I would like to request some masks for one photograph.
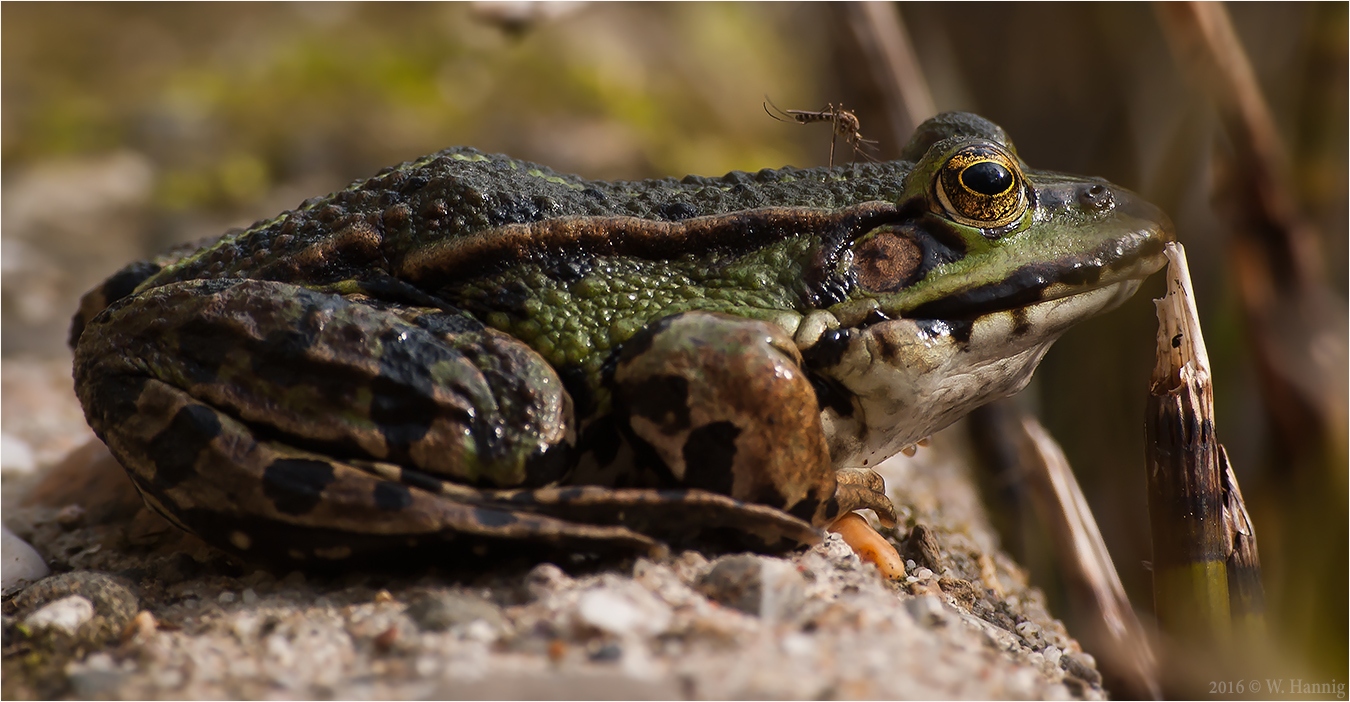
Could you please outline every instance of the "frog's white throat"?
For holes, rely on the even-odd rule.
[[[852,393],[852,413],[845,415],[830,407],[822,407],[822,418],[835,466],[876,465],[905,447],[951,424],[982,404],[1014,394],[1024,388],[1050,345],[1071,325],[1119,305],[1137,290],[1140,280],[1129,280],[1008,311],[988,313],[965,323],[902,319],[885,321],[852,331],[838,363],[820,371],[838,381]]]

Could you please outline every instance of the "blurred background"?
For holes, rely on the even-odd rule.
[[[775,122],[761,106],[766,96],[782,108],[815,110],[832,101],[854,110],[882,159],[898,154],[914,121],[933,109],[976,111],[1006,128],[1031,166],[1107,178],[1140,193],[1170,213],[1188,253],[1214,371],[1218,435],[1227,447],[1256,526],[1264,572],[1272,650],[1281,651],[1280,669],[1314,682],[1347,681],[1346,289],[1347,274],[1347,5],[1243,2],[1226,8],[1270,122],[1248,133],[1251,93],[1234,97],[1194,51],[1174,10],[1139,4],[905,4],[898,9],[903,42],[886,74],[857,11],[839,5],[802,4],[122,4],[5,3],[2,18],[0,143],[3,359],[66,359],[65,333],[79,295],[125,263],[174,244],[246,225],[393,164],[460,143],[595,178],[616,179],[827,165],[830,129]],[[1147,616],[1151,600],[1142,418],[1157,329],[1151,299],[1163,291],[1157,276],[1125,308],[1075,329],[1054,347],[1021,403],[1035,408],[1074,466],[1135,607]],[[1004,539],[1075,631],[1056,571],[1034,526],[1009,526]],[[23,419],[4,416],[6,434]],[[852,157],[840,143],[836,163]]]

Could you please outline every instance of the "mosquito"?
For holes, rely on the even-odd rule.
[[[793,122],[804,125],[829,121],[833,126],[830,150],[829,165],[833,166],[836,140],[840,137],[852,147],[855,155],[861,155],[869,160],[875,160],[870,152],[876,149],[877,141],[863,138],[860,132],[860,121],[854,113],[832,103],[828,103],[822,110],[815,111],[797,110],[784,110],[779,108],[766,97],[764,107],[767,114],[774,119],[783,122]]]

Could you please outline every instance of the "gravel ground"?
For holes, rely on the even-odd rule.
[[[998,546],[969,480],[956,437],[940,435],[914,458],[898,457],[882,467],[903,526],[890,537],[908,560],[906,581],[888,582],[833,535],[822,544],[778,557],[684,551],[663,560],[504,562],[475,568],[435,563],[400,574],[357,572],[321,575],[267,570],[226,557],[144,509],[118,465],[82,426],[70,385],[68,360],[5,359],[4,367],[4,501],[5,545],[3,688],[4,698],[571,698],[616,699],[713,698],[1103,698],[1095,663],[1044,609],[1043,597]],[[16,539],[29,543],[42,558],[22,561]]]

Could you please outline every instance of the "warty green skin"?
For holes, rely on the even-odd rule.
[[[248,555],[327,559],[471,536],[478,541],[536,539],[558,546],[640,548],[682,536],[748,534],[753,547],[811,539],[840,512],[861,507],[892,510],[870,466],[986,401],[1020,390],[1049,344],[1072,323],[1120,303],[1159,262],[1171,226],[1159,211],[1105,182],[1025,169],[1002,130],[972,115],[947,114],[922,125],[898,162],[630,182],[593,182],[508,158],[456,147],[400,166],[215,242],[128,266],[86,297],[72,327],[77,388],[90,420],[154,508],[215,544]],[[944,167],[974,145],[1001,153],[1027,203],[1012,221],[985,228],[960,224],[943,207],[934,187]]]

